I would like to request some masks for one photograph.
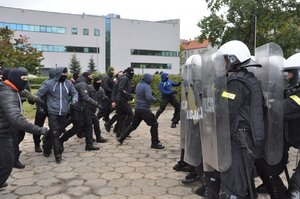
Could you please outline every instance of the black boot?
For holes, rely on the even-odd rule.
[[[204,175],[203,180],[205,185],[205,189],[204,198],[207,199],[219,199],[220,185],[220,180],[217,173],[215,172],[206,172]]]
[[[279,176],[275,176],[277,177],[270,177],[269,182],[269,184],[271,185],[267,186],[268,193],[269,193],[271,198],[274,199],[286,199],[287,197],[286,195],[287,189],[286,187]]]
[[[8,184],[6,182],[0,185],[0,189],[8,186]]]
[[[14,168],[20,169],[24,169],[25,167],[25,165],[21,163],[17,158],[14,162]]]
[[[180,159],[177,163],[177,164],[173,166],[173,170],[179,171],[190,172],[190,166],[185,162],[184,162],[183,158],[184,160],[184,149],[181,149]]]
[[[190,172],[185,178],[186,179],[181,180],[181,183],[185,185],[192,184],[196,182],[200,181],[200,178],[196,172],[194,168],[194,167],[191,166],[192,168]]]
[[[107,143],[105,142],[109,141],[101,136],[96,138],[96,142],[101,143]]]
[[[151,147],[151,148],[158,149],[164,149],[165,148],[160,142],[160,141],[156,142],[152,142]]]
[[[85,148],[86,151],[97,150],[101,149],[100,148],[100,147],[95,146],[92,144],[87,144]]]
[[[60,154],[56,154],[55,157],[56,162],[59,163],[62,161],[62,155]]]
[[[205,193],[205,189],[206,189],[205,185],[201,185],[201,186],[195,189],[194,192],[196,194],[202,197],[204,197]]]

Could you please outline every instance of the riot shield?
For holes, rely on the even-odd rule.
[[[194,76],[201,73],[201,55],[194,55],[192,60],[191,67],[187,67],[190,72],[190,79],[188,79],[189,85],[188,84],[187,105],[187,112],[186,116],[187,124],[187,130],[185,134],[185,146],[184,161],[189,164],[193,166],[199,166],[202,162],[202,153],[200,133],[200,127],[199,123],[201,120],[201,101],[198,101],[201,93],[201,88],[199,84],[200,77]]]
[[[211,49],[204,54],[202,59],[203,67],[202,83],[203,85],[202,89],[203,93],[203,122],[201,134],[202,151],[204,171],[209,171],[216,170],[221,172],[227,170],[231,164],[231,155],[230,132],[229,121],[228,102],[227,98],[221,96],[226,92],[227,84],[225,70],[225,61],[223,55],[216,49]]]
[[[283,110],[284,88],[284,81],[282,72],[284,63],[283,54],[282,50],[280,46],[274,43],[269,43],[259,47],[255,49],[256,58],[255,56],[256,62],[262,65],[261,69],[256,70],[256,76],[261,82],[263,93],[265,99],[266,105],[265,118],[265,129],[264,152],[264,158],[268,164],[273,165],[279,163],[282,157],[283,147]]]
[[[186,63],[182,66],[181,71],[182,80],[181,89],[181,100],[180,119],[180,142],[180,148],[184,149],[185,145],[185,133],[186,133],[188,128],[187,123],[186,114],[187,116],[187,104],[188,88],[189,84],[188,80],[190,79],[190,70],[187,69],[191,67],[191,63],[192,57],[191,55],[186,61]]]

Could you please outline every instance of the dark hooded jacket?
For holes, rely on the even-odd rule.
[[[65,69],[65,67],[59,67],[55,69],[55,74],[53,79],[46,80],[36,94],[38,97],[42,97],[46,96],[48,114],[61,115],[67,115],[68,113],[69,101],[69,96],[73,97],[72,98],[72,104],[76,103],[78,100],[78,94],[74,86],[71,81],[67,80],[66,79],[63,83],[59,81],[61,75]]]
[[[82,73],[76,81],[75,87],[78,93],[79,98],[77,103],[72,105],[72,108],[76,110],[77,111],[89,111],[92,109],[89,107],[97,107],[99,103],[89,96],[89,87],[88,80]]]
[[[22,115],[21,102],[18,89],[7,80],[1,85],[0,86],[0,98],[6,100],[0,100],[0,141],[3,139],[10,139],[11,137],[10,133],[12,127],[15,129],[21,130],[34,134],[42,134],[43,130],[43,129],[28,122]]]
[[[148,74],[144,74],[143,78],[142,79],[137,85],[135,90],[136,96],[136,109],[150,109],[152,103],[156,101],[156,99],[153,95],[152,97],[152,91],[150,85],[152,81],[152,75]]]
[[[101,85],[105,92],[106,96],[108,96],[110,100],[111,99],[113,91],[113,75],[114,75],[113,73],[114,69],[113,67],[109,67],[107,71],[107,74],[103,77],[102,81],[102,85]]]

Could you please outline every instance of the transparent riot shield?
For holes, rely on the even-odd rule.
[[[185,144],[185,133],[187,130],[187,122],[186,118],[187,110],[187,94],[188,88],[187,75],[188,77],[187,68],[187,64],[186,64],[182,66],[181,75],[182,75],[181,94],[181,100],[180,119],[180,148],[183,149]]]
[[[261,64],[262,68],[256,70],[256,76],[261,82],[263,93],[265,100],[266,104],[265,119],[265,130],[264,153],[264,158],[268,164],[273,165],[279,163],[282,157],[283,145],[283,110],[284,88],[284,81],[282,72],[284,63],[283,54],[281,47],[275,43],[269,43],[259,47],[255,51],[256,56],[255,58],[257,63]]]
[[[225,72],[225,61],[222,54],[218,53],[217,49],[211,49],[204,54],[202,59],[203,69],[202,81],[203,87],[203,122],[201,135],[202,143],[202,150],[204,171],[211,171],[214,169],[221,172],[227,170],[231,164],[231,155],[230,132],[229,124],[228,101],[226,97],[222,97],[224,92],[226,92],[227,84]]]
[[[201,120],[201,101],[198,101],[201,93],[201,88],[199,84],[200,77],[197,77],[197,74],[201,74],[201,55],[194,55],[192,59],[191,67],[188,67],[189,72],[191,75],[189,81],[187,99],[187,113],[186,118],[188,125],[187,130],[185,134],[185,146],[184,161],[193,166],[199,166],[202,162],[202,153],[200,133],[200,127],[199,123]]]

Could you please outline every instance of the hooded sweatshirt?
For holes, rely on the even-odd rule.
[[[67,80],[60,82],[59,80],[61,76],[61,75],[65,69],[65,67],[59,67],[55,69],[55,74],[53,79],[46,80],[36,94],[39,98],[40,97],[46,96],[47,102],[47,108],[48,114],[61,115],[67,115],[68,111],[69,104],[68,97],[71,96],[72,98],[72,104],[76,103],[78,100],[78,94],[74,86],[71,81]]]
[[[137,85],[135,90],[136,94],[136,109],[150,109],[152,103],[156,101],[156,99],[153,95],[152,97],[152,90],[150,86],[150,85],[152,81],[152,75],[145,73],[142,79]]]
[[[178,86],[181,84],[179,83],[173,82],[172,80],[168,80],[168,73],[162,73],[161,76],[161,80],[159,84],[159,89],[161,92],[162,96],[171,96],[173,93],[173,89],[172,91],[173,86]]]

